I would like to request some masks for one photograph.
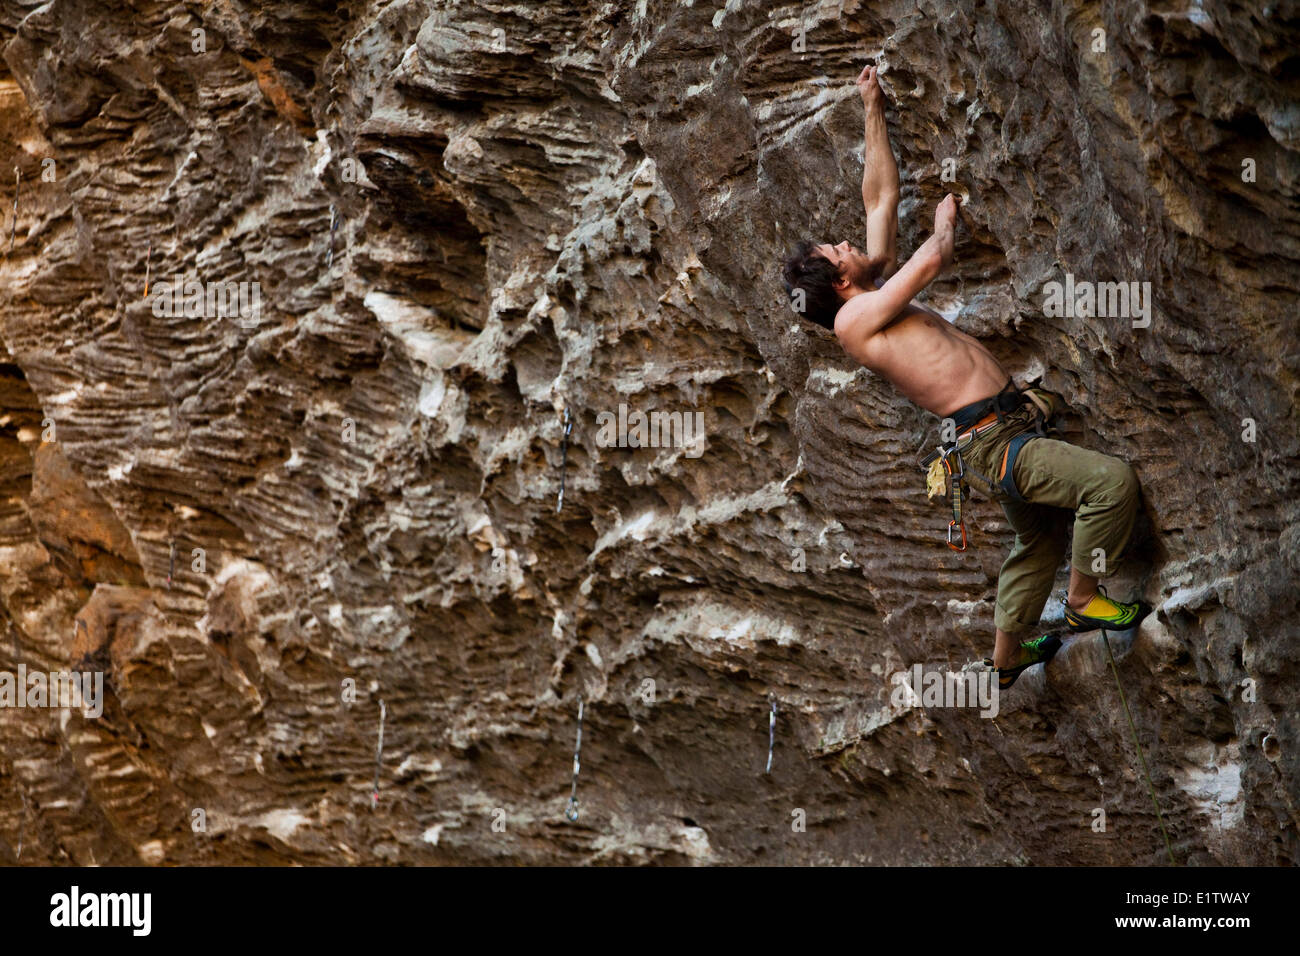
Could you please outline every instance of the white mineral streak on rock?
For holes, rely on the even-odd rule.
[[[293,808],[282,808],[265,812],[253,821],[253,825],[267,830],[277,839],[288,842],[299,828],[311,824],[310,819]]]
[[[1184,763],[1177,768],[1178,785],[1187,795],[1195,809],[1204,815],[1210,826],[1216,830],[1229,830],[1242,823],[1246,807],[1243,796],[1240,758],[1237,745],[1219,746],[1210,741],[1205,741],[1185,754],[1198,763]]]
[[[395,296],[371,290],[362,301],[382,325],[403,344],[411,357],[432,369],[442,369],[452,365],[473,337],[441,327],[440,319],[435,311]]]
[[[311,148],[317,157],[312,172],[318,178],[322,177],[334,157],[328,139],[328,130],[318,129],[316,133],[316,141]]]

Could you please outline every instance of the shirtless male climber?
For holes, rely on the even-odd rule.
[[[833,332],[849,356],[892,382],[903,395],[931,413],[955,423],[956,442],[944,442],[945,453],[955,447],[965,474],[979,476],[1003,508],[1016,539],[998,578],[994,659],[1001,688],[1009,687],[1028,666],[1048,660],[1060,646],[1059,636],[1048,634],[1022,641],[1024,634],[1036,628],[1066,547],[1068,511],[1074,513],[1071,571],[1063,615],[1072,629],[1102,628],[1121,631],[1135,626],[1148,609],[1140,601],[1129,605],[1111,599],[1086,570],[1094,567],[1094,555],[1103,555],[1105,573],[1112,572],[1130,538],[1139,501],[1138,481],[1131,467],[1122,460],[1042,436],[1043,411],[1051,414],[1053,393],[1022,392],[984,345],[912,299],[952,262],[958,198],[950,194],[936,208],[934,232],[900,269],[895,262],[899,178],[886,127],[884,98],[874,67],[867,67],[856,80],[865,108],[865,170],[861,188],[867,217],[866,253],[844,241],[837,245],[800,242],[784,264],[783,279],[794,306],[804,318]]]

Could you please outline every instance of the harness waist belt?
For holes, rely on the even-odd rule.
[[[991,413],[995,414],[1016,411],[1026,400],[1010,379],[1007,384],[997,395],[966,405],[947,416],[952,419],[959,431],[967,430]]]
[[[964,430],[959,432],[956,437],[959,442],[968,435],[973,433],[977,434],[985,430],[991,425],[997,423],[997,418],[996,413],[990,412],[988,415]]]

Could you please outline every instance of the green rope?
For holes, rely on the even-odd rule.
[[[1115,660],[1108,639],[1107,632],[1103,629],[1102,634],[1110,664],[1115,677],[1117,689],[1127,718],[1157,816],[1159,824],[1166,846],[1171,865],[1177,866],[1169,836],[1166,829],[1149,771],[1139,739],[1136,728],[1121,685]]]

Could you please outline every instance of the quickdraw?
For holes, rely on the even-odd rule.
[[[16,855],[16,859],[20,860],[23,849],[28,812],[28,802],[25,793],[19,789],[22,808]]]
[[[965,466],[956,445],[946,450],[940,449],[946,475],[947,493],[950,500],[952,515],[947,531],[947,543],[950,549],[957,552],[964,552],[967,548],[967,533],[964,520],[963,507],[965,492]],[[960,547],[954,543],[954,529],[960,529]],[[955,470],[952,462],[953,458],[957,459]]]
[[[582,739],[582,730],[584,706],[582,697],[578,696],[578,713],[577,734],[573,762],[573,770],[571,794],[564,812],[567,820],[572,823],[576,823],[579,817],[579,802],[577,796],[577,790],[580,767],[580,755]]]
[[[13,204],[13,221],[11,225],[11,232],[7,256],[13,253],[19,207],[19,197],[21,178],[21,171],[19,167],[15,167],[15,190]]]
[[[556,513],[561,511],[564,503],[567,466],[567,444],[573,428],[573,422],[569,408],[567,405],[564,411],[562,437],[562,457],[560,473],[560,486],[557,499]]]
[[[765,775],[770,774],[773,758],[777,713],[776,700],[774,695],[770,699],[769,730],[769,749],[765,771]]]
[[[384,727],[386,715],[386,703],[380,698],[379,703],[380,713],[375,763],[374,783],[371,796],[372,800],[372,807],[377,806],[379,801],[380,776],[381,772],[384,741]]]
[[[338,227],[339,218],[334,204],[330,204],[329,209],[330,216],[329,237],[329,242],[326,263],[326,269],[328,270],[332,267],[332,263],[334,252],[334,237]]]

